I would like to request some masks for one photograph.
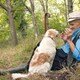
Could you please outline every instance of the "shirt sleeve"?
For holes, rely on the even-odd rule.
[[[69,53],[69,49],[70,47],[68,43],[65,43],[61,48],[67,55]]]
[[[73,57],[77,59],[79,62],[80,60],[80,39],[78,39],[76,43],[75,49],[74,49],[73,53]]]

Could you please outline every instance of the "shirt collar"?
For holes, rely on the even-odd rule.
[[[80,28],[78,28],[73,32],[72,37],[74,37],[80,32]]]

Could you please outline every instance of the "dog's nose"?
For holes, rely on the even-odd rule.
[[[56,37],[59,37],[60,35],[61,34],[57,34]]]

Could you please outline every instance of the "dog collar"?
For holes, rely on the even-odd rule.
[[[48,37],[55,41],[55,39],[51,38],[53,37],[47,36]]]

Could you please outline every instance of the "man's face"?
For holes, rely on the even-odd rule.
[[[74,20],[76,21],[69,22],[69,28],[73,30],[74,30],[80,27],[80,20]]]

